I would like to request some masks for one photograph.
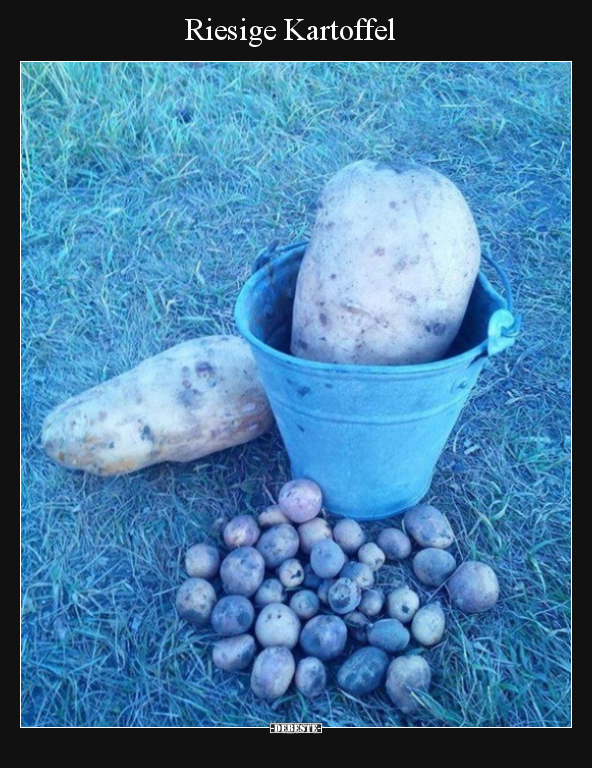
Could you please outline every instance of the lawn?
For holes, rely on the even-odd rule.
[[[570,66],[565,63],[80,63],[23,63],[22,68],[22,429],[22,721],[25,726],[153,727],[266,726],[271,721],[322,721],[326,726],[563,727],[570,726],[569,561],[570,337]],[[456,558],[479,558],[495,567],[503,596],[492,612],[474,617],[451,611],[445,641],[428,654],[435,682],[418,715],[407,719],[393,708],[383,691],[358,702],[332,686],[311,703],[293,691],[271,707],[250,694],[248,675],[227,675],[211,666],[211,633],[197,634],[175,616],[174,594],[183,577],[183,550],[198,540],[217,541],[221,522],[239,512],[258,513],[288,478],[287,458],[277,433],[186,465],[163,464],[125,477],[102,479],[64,470],[45,457],[39,442],[43,417],[62,400],[121,372],[170,345],[195,336],[233,331],[233,305],[258,251],[271,241],[296,242],[310,233],[317,195],[326,179],[340,167],[361,157],[413,159],[451,176],[471,203],[484,248],[508,270],[524,325],[518,343],[487,367],[441,458],[428,498],[447,513],[457,534]]]

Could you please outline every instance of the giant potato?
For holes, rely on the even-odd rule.
[[[42,443],[49,456],[67,467],[101,475],[125,474],[164,461],[187,462],[258,437],[272,425],[273,417],[247,342],[234,336],[212,336],[187,341],[145,360],[133,369],[66,401],[46,417],[42,433]]]
[[[397,162],[390,165],[365,160],[348,165],[331,178],[321,194],[312,236],[300,267],[294,304],[291,349],[293,355],[315,361],[342,364],[397,365],[423,363],[442,358],[459,331],[479,268],[480,242],[473,216],[461,192],[449,179],[428,168]]]

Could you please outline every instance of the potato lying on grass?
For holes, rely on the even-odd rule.
[[[338,657],[342,652],[345,646],[347,638],[347,627],[341,618],[331,615],[321,615],[310,619],[303,628],[300,637],[300,644],[302,649],[306,654],[317,657],[323,661],[328,661]]]
[[[272,569],[277,568],[284,561],[295,556],[299,547],[299,538],[296,530],[291,524],[280,524],[272,527],[263,532],[257,544],[257,549],[261,554],[268,569]]]
[[[326,667],[320,659],[312,657],[306,657],[300,660],[296,669],[295,680],[296,688],[304,695],[310,698],[320,695],[326,687],[327,677]]]
[[[284,523],[288,524],[290,521],[277,505],[272,505],[259,514],[258,519],[259,527],[264,529]]]
[[[241,595],[249,597],[255,593],[261,585],[264,577],[265,567],[264,559],[258,551],[251,547],[242,547],[230,552],[223,561],[220,568],[220,574],[225,591],[229,594]]]
[[[447,587],[452,601],[456,607],[467,613],[480,613],[490,609],[497,602],[499,595],[499,585],[497,577],[493,569],[483,563],[475,561],[467,561],[460,566],[449,580]]]
[[[385,679],[390,659],[384,650],[373,647],[365,647],[354,652],[344,663],[340,668],[337,675],[337,681],[340,688],[353,696],[360,696],[374,691]]]
[[[405,714],[410,714],[416,711],[420,706],[414,694],[428,691],[431,683],[431,672],[428,664],[422,656],[401,656],[392,661],[387,672],[386,687],[387,693],[395,705]]]
[[[187,552],[185,558],[185,567],[187,574],[191,577],[197,577],[209,580],[215,577],[219,571],[220,561],[220,555],[216,547],[202,543],[198,543],[190,548]]]
[[[220,640],[214,644],[212,656],[214,665],[220,669],[227,671],[240,671],[245,669],[251,664],[256,652],[256,644],[254,639],[249,633],[227,638]]]
[[[386,528],[379,534],[377,542],[388,560],[400,561],[406,558],[410,555],[412,548],[411,542],[408,536],[402,531],[396,528]]]
[[[278,502],[279,506],[282,511],[292,522],[299,523],[307,522],[317,516],[321,509],[322,505],[322,493],[320,487],[312,481],[307,479],[300,479],[287,482],[280,491]]]
[[[256,638],[263,647],[278,646],[284,646],[291,649],[298,643],[300,632],[300,621],[294,611],[289,607],[281,603],[272,603],[264,606],[257,618],[255,629]]]
[[[211,336],[184,342],[142,362],[135,368],[66,401],[47,416],[43,426],[42,443],[49,456],[67,467],[101,475],[125,474],[164,461],[187,462],[253,439],[267,431],[274,420],[247,341],[231,336]]]
[[[409,643],[410,637],[409,631],[397,619],[381,619],[368,628],[368,641],[370,645],[380,648],[391,653],[399,652],[405,649]]]
[[[253,606],[250,600],[243,596],[237,595],[230,595],[220,599],[213,609],[211,616],[211,622],[213,630],[219,635],[227,637],[244,634],[248,631],[254,622],[255,614]]]
[[[201,578],[194,577],[185,581],[180,587],[177,592],[176,599],[176,605],[178,612],[181,617],[195,626],[201,627],[206,625],[209,621],[214,607],[217,601],[216,593],[212,585],[207,581]]]
[[[239,515],[232,518],[225,527],[223,533],[223,538],[226,545],[229,549],[233,549],[246,546],[251,547],[255,545],[260,535],[260,530],[255,520],[250,515]]]
[[[350,556],[355,555],[360,548],[366,541],[366,537],[364,531],[357,521],[350,519],[342,519],[337,522],[333,530],[333,537],[345,553]]]
[[[251,688],[256,697],[271,700],[281,697],[287,691],[294,676],[295,670],[295,661],[291,651],[286,647],[266,647],[255,659],[251,676]]]
[[[415,507],[406,512],[404,519],[405,530],[422,547],[446,549],[454,542],[454,535],[451,527],[446,517],[436,508],[426,503]]]
[[[418,610],[413,619],[411,627],[411,632],[414,639],[419,643],[425,646],[433,646],[440,642],[444,634],[446,624],[445,617],[442,607],[437,601],[424,606]]]
[[[398,620],[404,624],[410,622],[418,609],[420,605],[420,599],[417,593],[405,584],[392,590],[387,597],[387,612],[390,617]]]
[[[417,578],[424,584],[428,586],[435,587],[441,586],[456,569],[456,563],[455,559],[449,552],[436,548],[426,548],[417,553],[413,560],[413,570]]]

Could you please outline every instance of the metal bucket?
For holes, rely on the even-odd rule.
[[[508,300],[499,295],[480,272],[461,329],[446,358],[432,363],[404,366],[331,365],[298,358],[289,354],[293,303],[299,266],[306,247],[306,242],[278,249],[271,248],[258,255],[253,274],[241,291],[234,311],[239,332],[249,341],[291,462],[292,477],[314,479],[323,490],[325,505],[332,512],[361,520],[379,519],[397,514],[419,502],[428,491],[436,462],[487,358],[513,345],[519,324],[512,312],[510,287],[504,274],[493,262],[505,285]]]

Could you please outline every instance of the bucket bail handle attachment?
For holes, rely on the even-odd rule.
[[[496,270],[504,289],[506,308],[497,309],[491,316],[488,325],[487,355],[491,356],[500,353],[514,344],[519,333],[521,325],[521,316],[514,313],[513,294],[508,276],[504,269],[488,254],[482,253],[483,259]]]

